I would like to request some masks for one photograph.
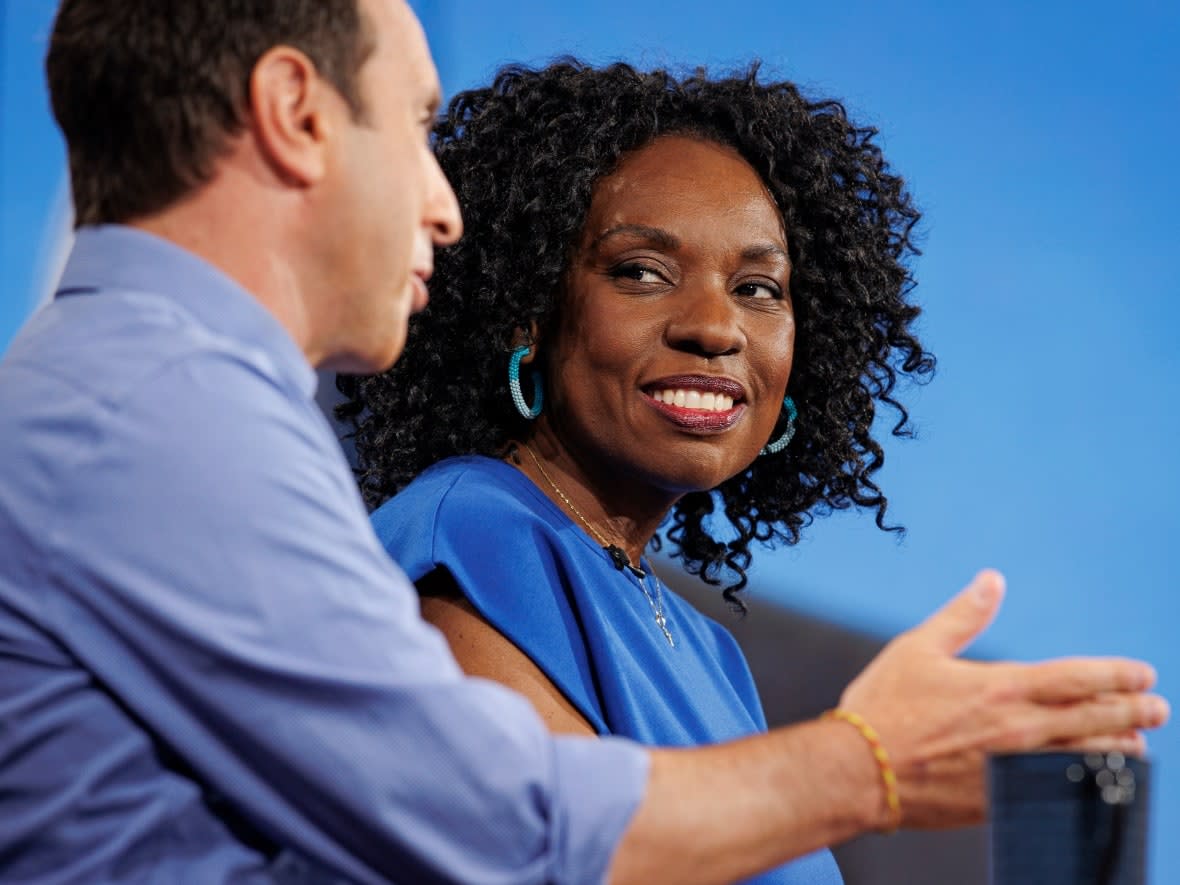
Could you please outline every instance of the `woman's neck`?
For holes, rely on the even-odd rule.
[[[541,425],[532,436],[509,451],[509,460],[526,474],[560,508],[598,543],[609,551],[612,546],[620,549],[630,565],[638,567],[643,552],[679,496],[647,485],[630,477],[626,469],[618,465],[596,469],[595,459],[576,455]]]

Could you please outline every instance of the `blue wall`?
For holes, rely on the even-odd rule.
[[[1076,653],[1136,655],[1157,664],[1162,690],[1180,701],[1179,607],[1171,542],[1180,535],[1180,472],[1171,449],[1179,434],[1180,286],[1174,264],[1180,256],[1180,165],[1175,158],[1180,136],[1180,7],[1173,3],[1130,0],[1119,7],[1082,2],[941,4],[926,0],[829,4],[681,2],[672,15],[656,0],[600,0],[591,7],[527,0],[415,3],[429,32],[446,92],[484,83],[497,64],[574,53],[597,62],[620,58],[647,65],[730,67],[761,56],[769,70],[845,100],[856,117],[881,127],[888,156],[908,178],[926,214],[923,256],[917,265],[924,337],[941,361],[937,379],[910,397],[921,438],[891,445],[881,480],[891,499],[891,515],[910,529],[903,544],[877,531],[867,516],[846,514],[817,522],[799,547],[760,556],[753,574],[754,591],[860,628],[892,633],[918,620],[986,564],[1005,570],[1011,590],[1001,617],[976,650],[981,654],[1027,659]],[[52,262],[63,153],[47,113],[40,69],[50,0],[6,0],[4,7],[0,203],[4,276],[0,283],[0,350],[35,301],[45,265]],[[1180,882],[1180,725],[1172,725],[1151,738],[1157,776],[1152,883]]]
[[[0,353],[4,350],[16,330],[43,293],[47,268],[55,264],[56,237],[48,232],[64,212],[64,150],[49,111],[41,64],[55,3],[46,0],[2,0],[0,7],[0,268]]]

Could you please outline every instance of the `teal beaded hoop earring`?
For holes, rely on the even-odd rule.
[[[519,414],[527,420],[533,420],[540,415],[543,403],[543,392],[541,376],[535,369],[530,372],[530,378],[535,396],[532,406],[527,405],[522,392],[520,381],[520,368],[522,359],[530,352],[530,345],[523,345],[513,350],[508,369],[509,383],[509,391],[514,405]]]
[[[761,450],[760,455],[770,455],[775,454],[787,447],[795,433],[795,423],[797,416],[797,408],[792,398],[788,395],[783,402],[783,408],[786,414],[786,425],[781,435]]]

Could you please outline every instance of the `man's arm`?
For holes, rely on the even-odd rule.
[[[877,729],[899,780],[903,827],[941,828],[980,822],[985,814],[984,765],[986,753],[1068,748],[1117,750],[1134,755],[1146,749],[1139,729],[1159,727],[1169,716],[1166,702],[1147,693],[1156,674],[1141,662],[1118,659],[1070,659],[1031,664],[973,662],[956,657],[994,618],[1003,594],[1002,578],[989,570],[921,625],[893,640],[844,692],[840,706],[860,714]],[[648,791],[615,857],[610,876],[613,883],[671,881],[692,885],[733,881],[808,852],[890,824],[879,768],[864,739],[847,723],[825,720],[778,730],[742,741],[703,749],[654,751]]]
[[[359,881],[599,881],[647,780],[647,753],[623,741],[553,740],[526,702],[497,685],[463,678],[438,633],[420,621],[416,595],[377,543],[335,441],[311,401],[294,405],[273,380],[228,356],[177,359],[120,400],[96,405],[111,419],[71,453],[46,535],[48,583],[55,588],[48,620],[65,645],[156,739],[265,834]]]

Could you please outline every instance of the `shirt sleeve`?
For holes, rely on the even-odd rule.
[[[570,883],[599,881],[646,785],[648,756],[627,741],[551,737],[526,701],[494,683],[463,677],[440,635],[419,618],[416,594],[375,539],[343,457],[316,406],[233,354],[175,359],[120,399],[98,403],[95,431],[59,465],[65,476],[45,535],[52,592],[46,599],[46,618],[73,653],[162,742],[265,833],[361,882]]]

